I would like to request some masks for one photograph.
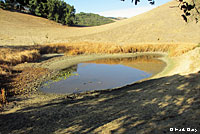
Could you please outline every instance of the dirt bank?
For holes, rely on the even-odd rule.
[[[32,94],[10,98],[11,103],[10,104],[5,111],[0,114],[0,132],[5,133],[15,133],[19,134],[26,133],[68,133],[72,134],[79,133],[131,133],[146,134],[153,133],[157,134],[166,133],[170,133],[169,128],[193,128],[198,131],[200,131],[200,119],[198,118],[200,113],[199,105],[200,99],[200,75],[199,60],[198,62],[200,49],[198,48],[181,56],[174,58],[163,57],[168,64],[167,68],[160,74],[149,80],[133,84],[122,88],[91,92],[68,96],[64,95],[46,94],[38,92]],[[79,57],[59,57],[38,63],[25,65],[28,66],[36,67],[38,66],[55,70],[55,66],[62,68],[60,65],[66,62],[65,67],[89,59],[102,58],[107,56],[85,56]],[[119,55],[111,55],[114,57]]]

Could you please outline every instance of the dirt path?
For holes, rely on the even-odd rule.
[[[200,131],[200,118],[199,120],[200,111],[199,107],[200,101],[200,72],[187,75],[174,74],[173,70],[178,68],[178,64],[183,65],[180,61],[176,63],[176,67],[171,67],[171,69],[167,70],[169,75],[140,82],[122,88],[91,92],[68,96],[64,95],[46,94],[38,92],[25,96],[17,96],[11,99],[12,103],[6,110],[0,114],[0,132],[5,133],[13,133],[17,134],[28,133],[49,133],[47,134],[56,133],[72,134],[87,133],[100,133],[104,134],[115,133],[134,134],[132,133],[141,134],[149,134],[153,133],[155,134],[170,133],[170,128],[189,128]],[[44,62],[40,65],[52,67],[51,66],[50,62]],[[56,61],[56,59],[50,59],[52,63]],[[199,49],[191,53],[190,55],[199,51]],[[173,61],[177,61],[174,58]]]

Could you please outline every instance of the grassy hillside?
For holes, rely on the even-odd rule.
[[[125,17],[116,17],[118,18],[114,17],[107,17],[110,19],[114,21],[118,21],[123,20],[128,18]]]
[[[183,20],[181,14],[182,16],[183,11],[182,11],[178,8],[171,8],[172,6],[176,6],[179,4],[175,1],[171,1],[171,2],[156,8],[148,12],[142,14],[123,21],[113,24],[109,29],[104,31],[105,32],[99,32],[97,33],[84,36],[78,38],[79,41],[108,42],[113,42],[121,44],[133,44],[137,43],[142,44],[146,44],[150,43],[153,44],[157,43],[161,44],[166,43],[199,43],[200,41],[199,34],[200,36],[200,23],[196,23],[196,21],[191,21],[187,23]],[[72,40],[75,39],[74,37]]]
[[[85,13],[81,12],[81,13],[76,14],[76,21],[77,25],[84,26],[97,26],[110,23],[115,22],[111,19],[107,18],[103,16],[101,16],[97,14],[89,13]]]
[[[172,6],[176,6],[179,4],[175,1],[171,1],[171,2],[156,8],[150,11],[134,17],[132,18],[105,25],[93,27],[69,27],[60,25],[46,19],[25,14],[0,10],[0,23],[1,27],[0,36],[0,44],[5,45],[24,45],[43,44],[47,43],[84,42],[92,42],[93,45],[95,42],[102,43],[107,43],[121,45],[146,44],[186,44],[191,43],[198,44],[200,41],[199,34],[200,36],[200,23],[196,23],[195,21],[189,23],[185,23],[181,17],[182,11],[177,8],[169,8]]]

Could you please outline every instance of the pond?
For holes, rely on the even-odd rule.
[[[48,93],[56,93],[60,94],[65,93],[77,93],[94,90],[98,90],[115,88],[124,86],[149,77],[158,73],[162,71],[166,65],[162,60],[157,59],[161,55],[142,55],[137,57],[115,58],[110,58],[102,59],[91,61],[80,63],[69,68],[60,71],[60,72],[57,76],[46,82],[40,87],[41,91]]]

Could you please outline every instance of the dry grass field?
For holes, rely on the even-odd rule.
[[[63,26],[52,21],[38,17],[20,13],[0,10],[0,25],[2,26],[0,32],[0,45],[29,45],[51,43],[92,42],[93,43],[107,43],[120,45],[135,44],[183,44],[191,43],[196,44],[200,42],[200,23],[196,24],[195,21],[188,23],[184,22],[181,16],[182,12],[177,8],[169,8],[172,6],[176,6],[178,3],[175,1],[171,1],[171,2],[156,8],[151,11],[145,13],[125,20],[119,21],[114,23],[101,26],[91,27],[71,27]]]
[[[44,54],[51,53],[65,53],[66,55],[70,55],[89,54],[106,54],[123,53],[127,53],[146,52],[165,52],[169,53],[170,56],[178,56],[187,52],[194,49],[197,45],[195,44],[175,44],[171,43],[167,44],[134,44],[120,45],[108,43],[80,42],[76,42],[78,43],[59,43],[44,45],[40,46],[39,50],[40,48],[41,53],[46,53]]]
[[[6,48],[1,48],[0,51],[1,55],[0,53],[0,63],[3,64],[15,65],[21,63],[26,62],[33,61],[39,58],[40,58],[40,54],[38,50],[34,49],[36,50],[32,49],[34,50],[22,50],[18,49]]]

